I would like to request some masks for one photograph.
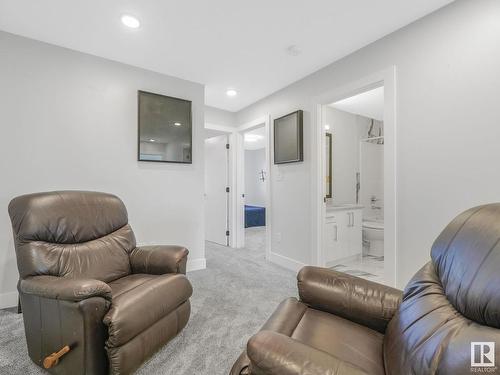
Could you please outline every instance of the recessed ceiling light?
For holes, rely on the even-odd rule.
[[[155,139],[149,139],[150,142],[155,142]]]
[[[174,122],[174,125],[177,126],[181,126],[182,124],[178,122]]]
[[[330,125],[326,124],[324,125],[325,129],[326,130],[330,130]]]
[[[237,95],[237,91],[233,89],[229,89],[226,91],[226,95],[230,97],[233,97]]]
[[[121,18],[122,23],[126,26],[130,28],[134,28],[135,29],[140,27],[140,23],[138,19],[136,17],[129,15],[123,15]]]

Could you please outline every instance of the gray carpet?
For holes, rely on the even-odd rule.
[[[265,261],[263,247],[264,242],[263,229],[250,227],[247,231],[247,248],[238,250],[207,243],[206,247],[207,269],[188,273],[188,277],[193,284],[192,311],[190,320],[185,329],[138,370],[137,374],[168,374],[183,375],[206,374],[210,375],[227,374],[251,335],[256,332],[283,299],[297,295],[295,274]],[[11,310],[1,310],[0,315],[0,374],[44,374],[44,372],[32,363],[27,354],[22,317]]]

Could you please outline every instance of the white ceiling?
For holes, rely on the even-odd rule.
[[[244,150],[254,150],[261,149],[266,147],[266,140],[265,127],[261,127],[254,129],[244,133]]]
[[[166,74],[205,84],[207,105],[231,111],[237,111],[336,60],[453,1],[451,0],[312,0],[260,0],[246,1],[224,0],[116,0],[112,1],[94,0],[77,1],[59,0],[0,0],[0,30],[36,39]],[[141,28],[134,30],[128,29],[120,23],[121,14],[132,14],[141,21]],[[227,88],[235,88],[239,94],[230,99],[224,94]],[[295,57],[287,53],[287,48],[294,45],[301,53]]]
[[[381,121],[383,121],[384,115],[384,86],[368,91],[359,94],[334,103],[330,104],[331,107],[347,112],[360,115]]]

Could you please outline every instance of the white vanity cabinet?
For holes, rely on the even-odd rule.
[[[351,258],[362,253],[362,206],[333,206],[328,208],[326,213],[325,228],[324,259],[327,267],[335,265],[339,261],[347,258]]]

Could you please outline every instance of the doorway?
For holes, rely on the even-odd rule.
[[[396,212],[395,104],[395,67],[384,70],[315,98],[317,105],[316,118],[317,130],[316,141],[318,145],[318,193],[321,200],[315,207],[318,225],[317,261],[319,265],[328,267],[393,286],[397,286],[396,261]]]
[[[234,198],[234,225],[236,229],[235,247],[244,248],[255,251],[261,251],[269,261],[271,252],[271,214],[272,210],[271,191],[271,177],[270,134],[270,121],[268,115],[239,126],[234,134],[235,140],[235,167],[234,171],[236,188]]]
[[[324,253],[326,266],[330,268],[384,284],[384,175],[383,171],[384,139],[384,87],[380,86],[323,106],[323,116],[327,146],[325,157],[326,163],[326,215]]]
[[[243,169],[244,167],[244,217],[245,239],[245,248],[254,251],[265,253],[266,243],[266,220],[267,198],[268,168],[266,162],[266,157],[267,137],[264,124],[260,126],[243,132],[244,156]]]

